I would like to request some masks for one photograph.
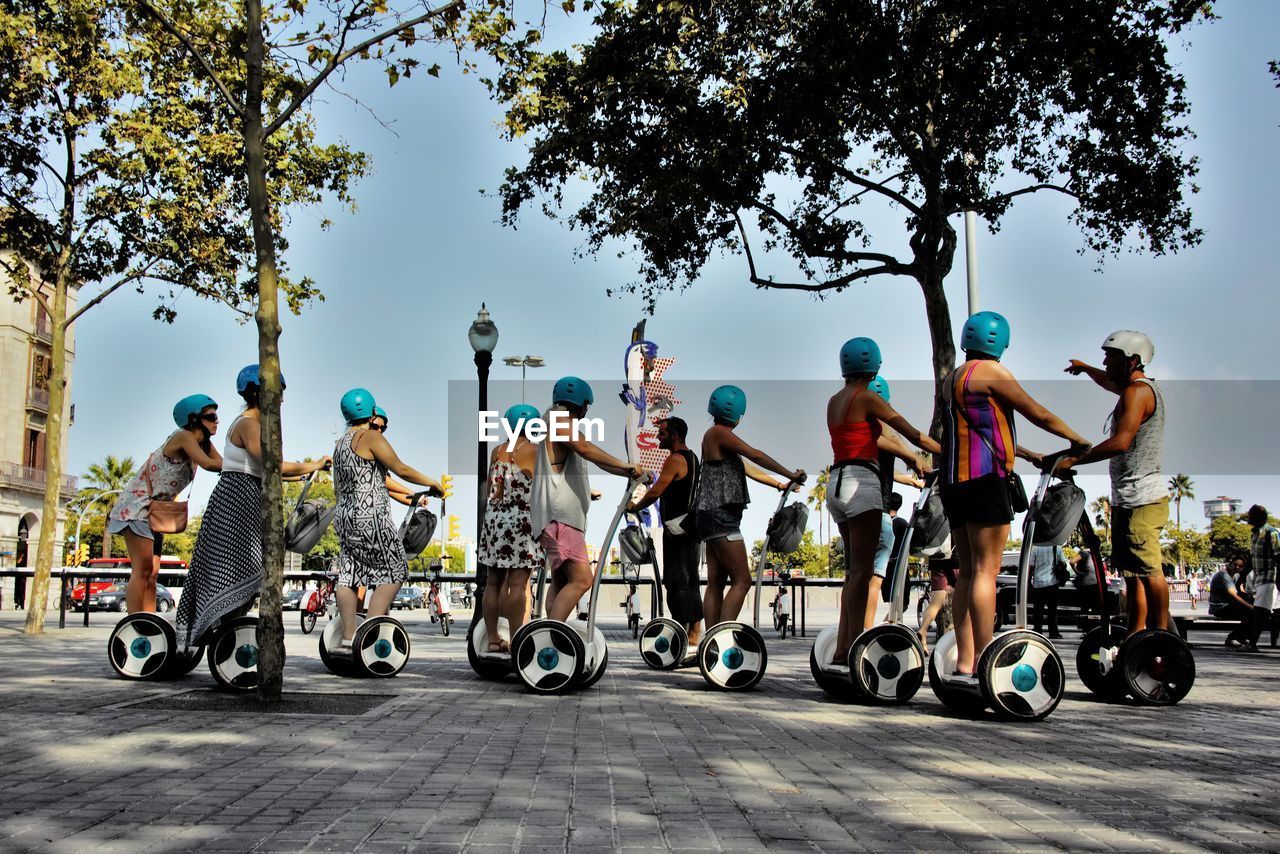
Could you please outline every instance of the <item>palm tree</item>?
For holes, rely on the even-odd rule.
[[[819,511],[819,534],[820,544],[826,545],[823,535],[824,522],[826,515],[825,505],[829,480],[830,467],[819,472],[814,480],[814,484],[808,494],[807,503]]]
[[[1094,514],[1094,523],[1095,531],[1102,542],[1108,544],[1107,553],[1110,554],[1110,527],[1111,507],[1109,498],[1104,496],[1096,499],[1092,502],[1090,508]]]
[[[90,501],[100,493],[123,490],[135,473],[135,466],[131,457],[117,458],[108,454],[103,462],[90,465],[83,477],[84,485],[79,491],[78,497],[95,505],[95,510],[104,514],[109,513],[115,501],[116,495],[103,496],[95,501]],[[102,550],[102,558],[111,558],[111,536],[104,532]]]
[[[1177,527],[1181,528],[1180,515],[1180,505],[1183,498],[1194,499],[1194,483],[1188,475],[1180,473],[1169,480],[1169,488],[1175,504]]]

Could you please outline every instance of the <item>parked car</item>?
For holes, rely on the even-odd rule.
[[[307,591],[300,589],[284,591],[282,602],[282,610],[301,610],[304,595]]]
[[[127,556],[107,558],[96,558],[88,561],[84,569],[90,574],[96,570],[115,570],[127,572],[132,568]],[[67,607],[73,610],[83,610],[85,591],[85,585],[82,581],[76,584],[68,596]],[[174,556],[165,555],[161,557],[161,574],[176,571],[185,571],[188,563]],[[101,580],[93,579],[89,593],[91,597],[97,593],[101,593],[118,583],[123,584],[123,579],[107,579]],[[168,580],[173,584],[176,576],[170,576]],[[180,579],[176,583],[181,586]]]
[[[95,611],[110,611],[125,612],[127,608],[126,595],[128,584],[121,582],[112,585],[98,593],[90,593],[89,608]],[[162,585],[157,584],[156,593],[156,610],[162,613],[174,610],[176,606],[176,600],[170,591]]]
[[[1016,615],[1018,571],[1020,552],[1004,552],[1000,573],[997,577],[997,605],[996,616],[997,628],[1014,622]],[[1067,624],[1083,613],[1097,613],[1097,592],[1092,586],[1081,589],[1076,586],[1073,579],[1060,586],[1058,592],[1058,610],[1060,623]],[[1113,576],[1107,583],[1106,601],[1110,614],[1123,616],[1126,612],[1126,604],[1123,579]],[[1034,605],[1029,601],[1029,611]]]
[[[403,587],[397,594],[391,606],[394,609],[402,610],[406,609],[411,610],[423,607],[424,603],[424,595],[420,587]]]

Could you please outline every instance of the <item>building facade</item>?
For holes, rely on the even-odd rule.
[[[52,362],[52,320],[40,304],[30,297],[19,302],[8,296],[11,280],[5,266],[0,265],[0,374],[0,568],[34,566],[40,529],[49,520],[42,519],[49,403],[49,378]],[[62,476],[58,517],[52,521],[56,526],[54,565],[61,565],[67,501],[76,494],[76,478]],[[67,402],[61,446],[65,465],[68,430],[74,415],[70,391],[71,368],[74,357],[74,337],[67,334]],[[17,586],[10,580],[5,586],[7,608],[22,601],[21,581]],[[76,287],[69,296],[69,312],[75,309]],[[3,252],[3,260],[10,265],[16,260],[11,252]],[[43,291],[52,302],[52,286],[42,286]]]
[[[1202,502],[1206,519],[1211,520],[1219,516],[1230,515],[1238,516],[1243,513],[1243,500],[1224,496],[1219,496]]]

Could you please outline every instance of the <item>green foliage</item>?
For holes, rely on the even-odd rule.
[[[325,569],[330,561],[338,555],[340,550],[340,542],[334,529],[331,525],[321,537],[314,548],[304,557],[303,565],[305,569]],[[329,504],[336,504],[336,494],[331,475],[324,472],[317,472],[307,496],[307,500],[320,499]],[[299,481],[285,483],[283,488],[285,515],[286,521],[297,505],[304,483]]]
[[[71,504],[78,514],[83,509],[86,517],[97,516],[105,520],[119,495],[135,474],[135,466],[132,457],[118,458],[108,454],[103,462],[91,464],[80,479],[82,484]],[[99,555],[104,558],[123,553],[115,550],[115,541],[124,542],[120,537],[109,538],[114,542],[104,542],[102,536],[103,525],[99,525],[97,540],[98,549],[89,548],[90,555]],[[116,493],[98,497],[103,493]]]
[[[429,572],[435,564],[439,562],[441,553],[439,542],[432,542],[422,554],[409,562],[409,568],[412,573]],[[465,571],[465,551],[463,547],[452,545],[448,545],[446,551],[445,572],[459,573]]]
[[[190,564],[202,522],[202,515],[190,518],[186,531],[179,534],[165,535],[162,553],[175,556]]]
[[[801,569],[807,577],[831,577],[831,546],[818,544],[814,539],[813,531],[806,530],[796,551],[786,555],[769,554],[769,567],[780,568]],[[756,540],[753,544],[750,556],[753,567],[758,563],[764,540]],[[842,574],[842,562],[836,566],[840,566]]]
[[[1211,539],[1208,533],[1189,528],[1185,528],[1174,525],[1165,529],[1162,536],[1162,554],[1165,562],[1180,566],[1197,567],[1204,565],[1209,561],[1211,550]]]
[[[1230,515],[1222,515],[1211,520],[1208,535],[1210,544],[1209,555],[1217,560],[1225,562],[1238,558],[1250,559],[1250,526],[1244,521]]]

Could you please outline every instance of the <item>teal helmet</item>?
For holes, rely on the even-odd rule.
[[[723,385],[716,388],[712,393],[709,399],[707,410],[713,417],[731,422],[736,424],[745,414],[747,400],[745,393],[741,388],[734,385]]]
[[[198,415],[205,409],[209,407],[217,408],[218,404],[209,396],[202,394],[194,394],[182,398],[175,406],[173,410],[173,418],[178,427],[185,428],[189,426],[191,418]]]
[[[363,388],[353,388],[343,395],[340,402],[341,414],[348,424],[358,421],[369,419],[374,414],[375,402],[372,393]]]
[[[842,347],[840,351],[840,364],[842,376],[847,377],[854,374],[867,373],[874,374],[878,372],[882,363],[881,351],[877,343],[872,339],[864,337],[858,337],[849,340]]]
[[[259,364],[256,363],[244,366],[239,372],[236,379],[236,388],[238,394],[243,394],[250,385],[261,387],[260,368]],[[282,373],[280,377],[281,383],[281,388],[284,389],[286,384]]]
[[[886,403],[890,402],[891,396],[889,383],[884,378],[877,374],[871,381],[868,386],[869,390],[880,396]]]
[[[509,407],[504,414],[503,418],[512,431],[516,431],[521,429],[521,423],[530,419],[539,418],[541,414],[536,407],[523,403]]]
[[[969,317],[964,325],[961,337],[961,349],[966,352],[975,352],[985,354],[1000,359],[1010,343],[1010,326],[1006,318],[997,312],[987,311],[980,311]]]
[[[568,403],[574,406],[591,405],[594,401],[593,393],[589,384],[583,379],[573,376],[566,376],[559,379],[553,387],[552,403]]]
[[[374,405],[372,413],[372,417],[379,417],[389,424],[389,418],[385,410],[379,406]]]

